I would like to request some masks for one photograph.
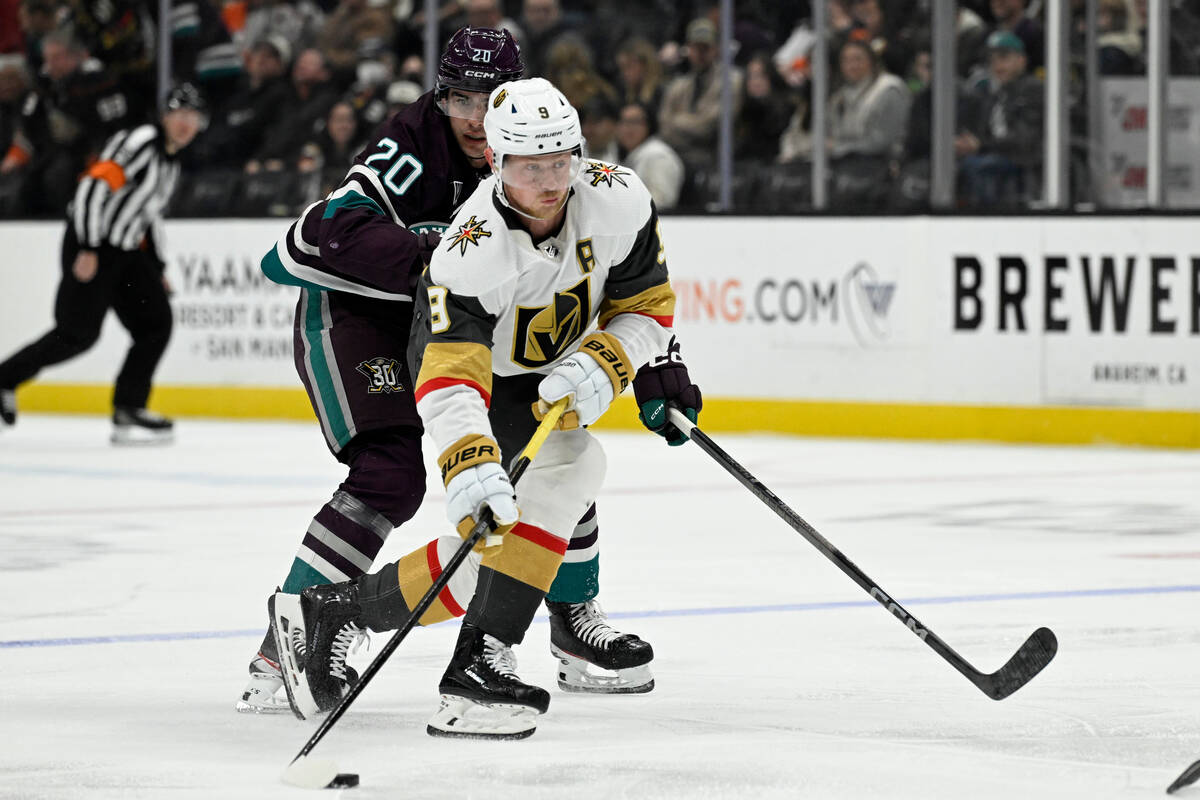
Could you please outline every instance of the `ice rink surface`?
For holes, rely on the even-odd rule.
[[[552,690],[552,705],[531,740],[485,744],[429,738],[424,729],[456,631],[454,623],[414,632],[314,753],[363,778],[347,798],[974,798],[1154,798],[1200,751],[1200,453],[1155,450],[829,440],[717,435],[713,437],[936,633],[982,671],[995,670],[1039,625],[1053,628],[1061,642],[1058,658],[1025,688],[1001,703],[986,698],[693,445],[671,449],[649,434],[600,434],[608,452],[609,476],[600,501],[603,603],[616,623],[654,643],[657,688],[648,696],[579,696],[557,690],[544,616],[517,649],[522,677]],[[265,597],[286,572],[307,523],[343,477],[313,425],[182,421],[175,447],[114,450],[105,419],[25,415],[0,440],[0,798],[268,798],[328,796],[282,786],[280,772],[316,727],[287,716],[242,716],[232,710],[265,623]],[[446,530],[441,487],[431,484],[425,508],[390,540],[380,558],[393,559]],[[1200,785],[1175,795],[1200,797]]]

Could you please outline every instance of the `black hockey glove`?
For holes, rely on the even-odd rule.
[[[676,405],[694,424],[702,407],[701,389],[692,383],[685,364],[682,359],[678,342],[673,336],[666,354],[657,357],[637,372],[633,382],[634,391],[639,410],[639,420],[650,430],[664,437],[670,446],[678,446],[687,441],[687,437],[668,421],[667,404]]]

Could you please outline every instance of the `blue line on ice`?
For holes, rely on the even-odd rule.
[[[1062,599],[1186,593],[1200,592],[1200,585],[1177,585],[1179,586],[1139,587],[966,595],[899,599],[906,606],[990,602],[1039,599]],[[262,636],[263,627],[237,630],[128,634],[104,636],[0,641],[0,649],[11,648],[46,647],[104,644],[236,638]],[[874,600],[855,600],[766,605],[671,609],[609,613],[609,618],[616,619],[693,616],[707,616],[842,609],[876,605]],[[540,617],[535,621],[545,621],[546,617]]]

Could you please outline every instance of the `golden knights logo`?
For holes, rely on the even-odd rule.
[[[513,352],[512,358],[515,363],[530,369],[540,368],[556,360],[566,352],[568,347],[582,337],[588,327],[591,315],[589,280],[585,278],[565,292],[556,293],[552,304],[548,306],[534,307],[517,306],[514,327]]]
[[[453,249],[456,245],[460,247],[460,255],[465,256],[468,244],[479,245],[479,239],[491,237],[492,233],[483,228],[486,220],[478,221],[473,214],[469,220],[460,226],[458,230],[454,233],[447,250]]]
[[[594,188],[602,183],[610,187],[614,186],[614,181],[622,186],[628,186],[623,177],[631,173],[622,171],[619,167],[595,161],[589,161],[585,173],[591,177],[591,184]]]
[[[368,394],[395,393],[404,391],[404,387],[400,383],[398,377],[399,367],[398,362],[394,359],[383,357],[376,357],[360,363],[355,369],[368,378],[369,383],[368,388]]]

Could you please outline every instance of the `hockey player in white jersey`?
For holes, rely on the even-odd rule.
[[[409,360],[416,377],[416,405],[436,451],[446,487],[448,519],[465,535],[485,506],[492,510],[503,544],[483,549],[475,592],[468,606],[453,657],[440,683],[441,705],[427,726],[431,735],[518,739],[531,734],[550,703],[547,691],[520,681],[511,647],[521,641],[558,570],[576,522],[594,500],[604,479],[605,459],[600,444],[585,428],[596,421],[645,364],[662,361],[634,386],[644,422],[676,444],[684,439],[666,420],[665,404],[676,404],[695,420],[701,396],[678,360],[672,329],[674,305],[656,211],[645,187],[631,170],[585,158],[577,113],[550,82],[539,78],[506,83],[492,92],[484,122],[492,171],[457,213],[422,280]],[[315,705],[326,710],[344,678],[344,653],[332,635],[346,619],[378,631],[400,626],[407,614],[401,592],[373,594],[362,579],[336,603],[303,598],[302,618],[315,635],[301,637],[300,660],[332,667],[286,676],[289,690],[320,695]],[[515,492],[501,464],[517,455],[547,407],[564,396],[571,399],[563,424],[552,433]],[[593,619],[557,620],[552,607],[551,623],[574,631],[556,651],[565,670],[583,666],[574,649],[603,648],[612,643],[589,635],[592,628],[604,630],[602,614],[584,609]],[[290,652],[297,637],[284,628],[277,613],[276,639]],[[296,660],[285,657],[285,674]]]

